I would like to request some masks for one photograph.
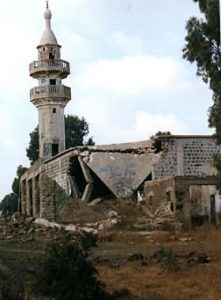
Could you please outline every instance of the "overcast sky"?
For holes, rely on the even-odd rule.
[[[97,144],[104,144],[143,140],[148,138],[159,130],[164,131],[170,131],[174,134],[209,134],[213,132],[207,125],[207,112],[211,103],[211,93],[201,79],[196,77],[196,67],[182,59],[182,49],[184,45],[185,29],[185,23],[190,16],[199,16],[198,6],[191,0],[55,0],[50,0],[49,5],[52,11],[52,27],[58,41],[62,45],[61,54],[63,59],[69,61],[71,65],[71,74],[68,79],[64,80],[64,84],[72,87],[72,98],[65,110],[66,114],[74,114],[85,117],[90,127],[90,134]],[[43,15],[45,8],[45,0],[9,0],[1,2],[0,19],[0,28],[1,44],[0,53],[1,61],[0,84],[0,134],[1,138],[0,157],[0,199],[11,190],[11,184],[19,164],[29,166],[25,150],[29,142],[29,133],[36,127],[38,120],[37,109],[29,102],[29,90],[38,84],[36,80],[29,78],[28,69],[29,63],[37,59],[37,46],[45,26]]]

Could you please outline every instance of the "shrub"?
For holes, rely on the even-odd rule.
[[[154,255],[159,263],[160,263],[163,269],[168,272],[177,272],[179,269],[179,267],[177,263],[176,257],[172,250],[167,248],[161,247],[155,252],[155,254]]]
[[[102,299],[102,300],[107,298],[103,289],[103,284],[96,278],[97,272],[96,268],[93,265],[88,259],[88,249],[84,250],[80,242],[72,241],[66,237],[61,240],[52,243],[46,253],[42,271],[34,285],[34,290],[37,295],[53,297],[53,299],[64,300],[74,299],[75,300]]]

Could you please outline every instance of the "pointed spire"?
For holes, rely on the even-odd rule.
[[[48,1],[46,1],[46,9],[44,15],[44,17],[46,21],[46,28],[51,28],[51,23],[50,25],[51,18],[52,16],[51,11],[48,6]]]
[[[46,26],[45,31],[44,31],[39,44],[38,47],[44,45],[57,45],[57,41],[55,36],[51,28],[51,22],[52,14],[50,9],[49,8],[49,2],[50,1],[46,0],[46,8],[44,14],[45,24]]]

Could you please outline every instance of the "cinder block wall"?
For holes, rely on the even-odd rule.
[[[154,173],[154,179],[172,176],[197,176],[214,175],[210,173],[212,172],[214,154],[221,153],[221,146],[216,144],[215,139],[211,136],[168,136],[166,137],[162,137],[161,140],[162,147],[164,154],[162,158],[159,163],[155,166]]]

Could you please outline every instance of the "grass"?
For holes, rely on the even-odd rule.
[[[204,226],[187,233],[193,239],[182,243],[178,238],[183,235],[180,233],[176,239],[170,239],[151,242],[146,241],[146,246],[144,255],[148,264],[143,264],[139,261],[134,261],[124,260],[124,262],[118,265],[118,268],[113,268],[110,263],[97,265],[99,272],[99,276],[106,284],[108,292],[113,293],[117,290],[122,290],[127,289],[133,295],[142,299],[157,300],[217,300],[221,299],[221,229],[217,229],[211,226]],[[196,257],[204,253],[211,259],[209,263],[200,263],[196,260],[189,265],[188,258],[190,254]],[[180,269],[179,272],[171,272],[169,271],[179,264]],[[158,251],[158,260],[153,255],[152,249],[155,248],[154,252]],[[137,245],[135,250],[139,249],[139,245]]]

